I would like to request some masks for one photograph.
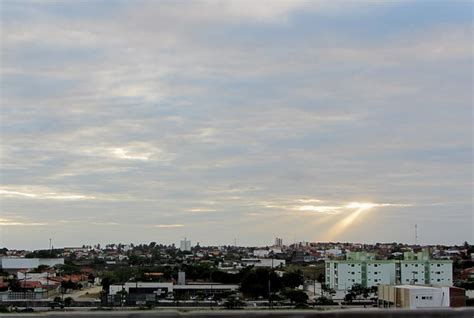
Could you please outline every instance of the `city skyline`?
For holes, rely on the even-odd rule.
[[[419,244],[460,244],[474,241],[472,184],[472,1],[260,1],[255,3],[234,1],[130,1],[84,2],[1,1],[1,131],[0,245],[15,248],[46,248],[51,237],[57,247],[100,242],[178,242],[185,237],[207,246],[237,240],[243,245],[270,245],[277,236],[285,241],[415,242],[414,225],[418,225]]]

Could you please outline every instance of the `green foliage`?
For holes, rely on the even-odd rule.
[[[328,286],[327,284],[323,284],[321,285],[323,293],[327,294],[328,296],[332,298],[336,293],[336,291]]]
[[[326,283],[325,282],[326,276],[324,273],[319,273],[318,278],[317,276],[317,281],[322,284]]]
[[[228,309],[238,309],[243,307],[244,305],[244,303],[237,295],[233,294],[234,295],[229,295],[224,303],[224,306]]]
[[[282,296],[290,300],[291,303],[300,304],[307,304],[307,302],[309,298],[307,294],[304,291],[295,289],[285,288],[282,292]]]
[[[69,264],[59,264],[54,266],[62,276],[63,275],[65,274],[67,275],[76,274],[81,274],[80,267],[75,265]]]
[[[275,272],[265,268],[258,268],[256,269],[252,268],[248,268],[241,271],[241,292],[246,295],[251,297],[256,298],[260,296],[263,297],[268,298],[269,286],[270,281],[270,288],[271,292],[275,292],[280,291],[283,285],[281,278],[277,276]]]
[[[53,249],[51,250],[47,249],[49,250],[39,250],[29,253],[25,255],[25,258],[56,258],[61,256],[63,252],[63,249]]]
[[[71,306],[74,301],[74,299],[72,297],[68,297],[64,299],[64,305],[67,306]]]
[[[333,305],[336,303],[333,300],[324,296],[320,296],[322,297],[317,298],[314,303],[316,305],[323,305],[321,306],[328,305]]]
[[[467,290],[474,290],[474,281],[458,281],[454,283],[454,286],[466,289]]]
[[[304,284],[304,279],[303,274],[301,270],[285,272],[282,278],[282,283],[284,287],[290,288],[294,288]]]
[[[38,268],[32,270],[31,272],[36,273],[40,273],[49,269],[51,268],[47,265],[41,265],[39,266],[38,267]]]
[[[349,292],[345,295],[344,300],[347,302],[351,303],[356,297],[355,293],[351,292]]]
[[[361,296],[364,298],[368,298],[370,293],[371,293],[371,289],[366,287],[364,287],[360,284],[354,284],[349,290],[349,294],[353,294],[350,296],[354,298],[351,299],[355,299],[359,296]]]
[[[63,290],[68,290],[68,289],[72,290],[76,290],[78,287],[77,288],[77,283],[75,283],[70,280],[66,281],[62,281],[61,284],[61,288],[65,289]]]

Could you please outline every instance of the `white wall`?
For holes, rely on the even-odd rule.
[[[452,280],[452,263],[430,262],[429,267],[430,275],[430,279],[429,284],[435,285],[446,286],[452,286],[453,281]]]
[[[357,284],[362,284],[361,263],[355,262],[349,263],[337,263],[337,266],[335,267],[335,275],[336,273],[336,267],[337,267],[337,282],[334,284],[337,285],[337,289],[341,290],[345,290],[349,289],[352,285]]]
[[[244,266],[250,266],[252,265],[256,267],[271,267],[275,268],[281,266],[279,265],[283,266],[287,265],[285,260],[275,259],[268,259],[261,258],[257,259],[242,259],[241,261]]]
[[[425,266],[424,262],[410,261],[402,261],[400,270],[401,276],[401,284],[410,284],[421,285],[425,284]],[[413,278],[415,280],[413,283]]]
[[[447,295],[442,289],[438,288],[422,288],[418,289],[410,289],[410,309],[423,308],[445,307],[449,307],[449,292]],[[447,303],[445,302],[447,298]]]
[[[122,290],[122,287],[128,294],[130,288],[136,288],[134,287],[143,288],[164,288],[168,289],[168,293],[173,291],[173,283],[168,283],[146,282],[137,282],[139,283],[132,282],[128,282],[123,285],[110,285],[109,288],[109,293],[110,295],[114,295],[118,292]]]
[[[389,263],[367,262],[367,287],[376,286],[382,284],[392,285],[396,283],[395,281],[396,267],[395,263]]]
[[[51,267],[58,264],[64,264],[64,258],[23,258],[5,257],[0,258],[1,264],[2,269],[31,269],[36,268],[41,265],[46,265]]]
[[[267,250],[257,249],[253,251],[253,255],[256,257],[267,257],[269,255],[269,251]]]

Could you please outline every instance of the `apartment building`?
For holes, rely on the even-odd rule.
[[[415,285],[452,286],[452,262],[448,260],[430,260],[428,251],[424,251],[419,253],[405,252],[403,260],[377,260],[374,253],[359,252],[355,253],[351,252],[347,253],[345,260],[326,260],[326,282],[331,288],[338,290],[346,290],[350,288],[355,284],[360,284],[365,287],[371,287],[381,285],[410,284]]]

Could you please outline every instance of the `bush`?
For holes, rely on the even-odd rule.
[[[324,296],[320,296],[322,297],[317,298],[314,303],[316,305],[333,305],[335,304],[333,300]]]
[[[237,295],[232,295],[228,297],[227,297],[225,302],[224,305],[227,309],[237,309],[242,308],[244,304],[241,300]]]
[[[67,306],[71,306],[74,301],[74,299],[72,297],[68,297],[64,299],[64,305]]]

